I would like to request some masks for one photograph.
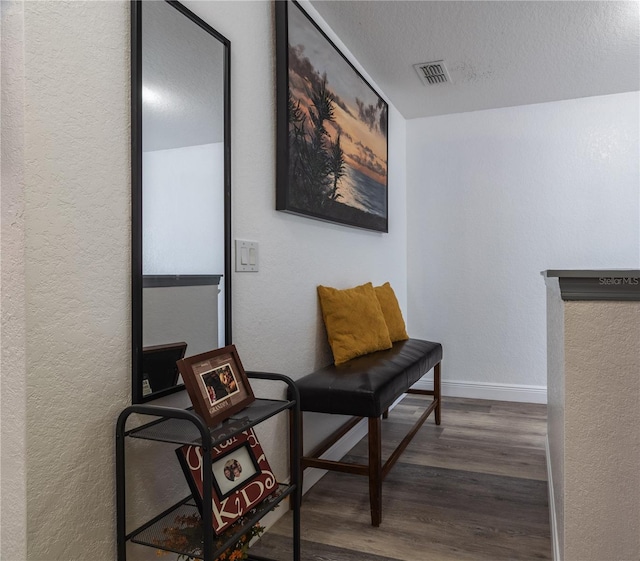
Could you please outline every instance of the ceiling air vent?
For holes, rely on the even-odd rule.
[[[447,70],[444,61],[437,61],[417,64],[413,65],[423,83],[428,86],[446,83],[451,81]]]

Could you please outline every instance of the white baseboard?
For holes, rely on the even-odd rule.
[[[548,434],[545,440],[545,450],[547,470],[548,489],[550,520],[552,544],[553,561],[562,561],[559,545],[558,531],[555,504],[555,497],[553,485],[552,473],[550,459],[550,450],[548,436]]]
[[[492,400],[547,404],[547,390],[545,386],[491,383],[459,381],[441,381],[441,388],[443,396]],[[420,389],[432,389],[433,385],[433,378],[429,374],[417,382],[413,387]]]

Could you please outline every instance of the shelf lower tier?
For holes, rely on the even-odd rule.
[[[200,559],[204,559],[202,523],[198,509],[191,496],[182,501],[132,533],[127,537],[131,542]],[[296,486],[289,486],[280,484],[274,494],[263,501],[227,530],[214,538],[215,548],[214,560],[230,547],[234,546],[243,534],[254,525],[268,512],[275,508],[288,496],[294,492]]]

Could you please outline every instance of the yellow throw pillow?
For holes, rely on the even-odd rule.
[[[375,293],[380,304],[385,321],[389,332],[390,340],[393,342],[405,340],[409,339],[400,307],[395,294],[389,282],[386,282],[384,285],[375,287]]]
[[[333,354],[335,364],[343,363],[355,357],[379,350],[388,349],[392,346],[384,316],[373,286],[370,282],[363,285],[343,290],[322,286],[317,288],[328,338]]]

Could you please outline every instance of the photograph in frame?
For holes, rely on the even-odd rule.
[[[276,16],[277,115],[277,166],[276,209],[309,217],[382,232],[388,232],[388,105],[296,1],[275,2]]]
[[[248,443],[234,449],[228,454],[213,462],[212,466],[214,481],[218,496],[224,498],[236,491],[239,487],[243,487],[245,483],[259,473],[259,467],[256,460],[252,455]]]
[[[199,415],[204,419],[208,426],[215,426],[253,402],[255,398],[234,344],[223,348],[210,351],[179,360],[177,364],[195,411]]]
[[[175,450],[196,503],[201,513],[203,506],[203,469],[211,465],[213,480],[212,499],[213,529],[215,533],[219,534],[257,505],[277,491],[278,485],[261,446],[253,429],[248,429],[213,448],[210,461],[203,458],[202,447],[187,444]]]

